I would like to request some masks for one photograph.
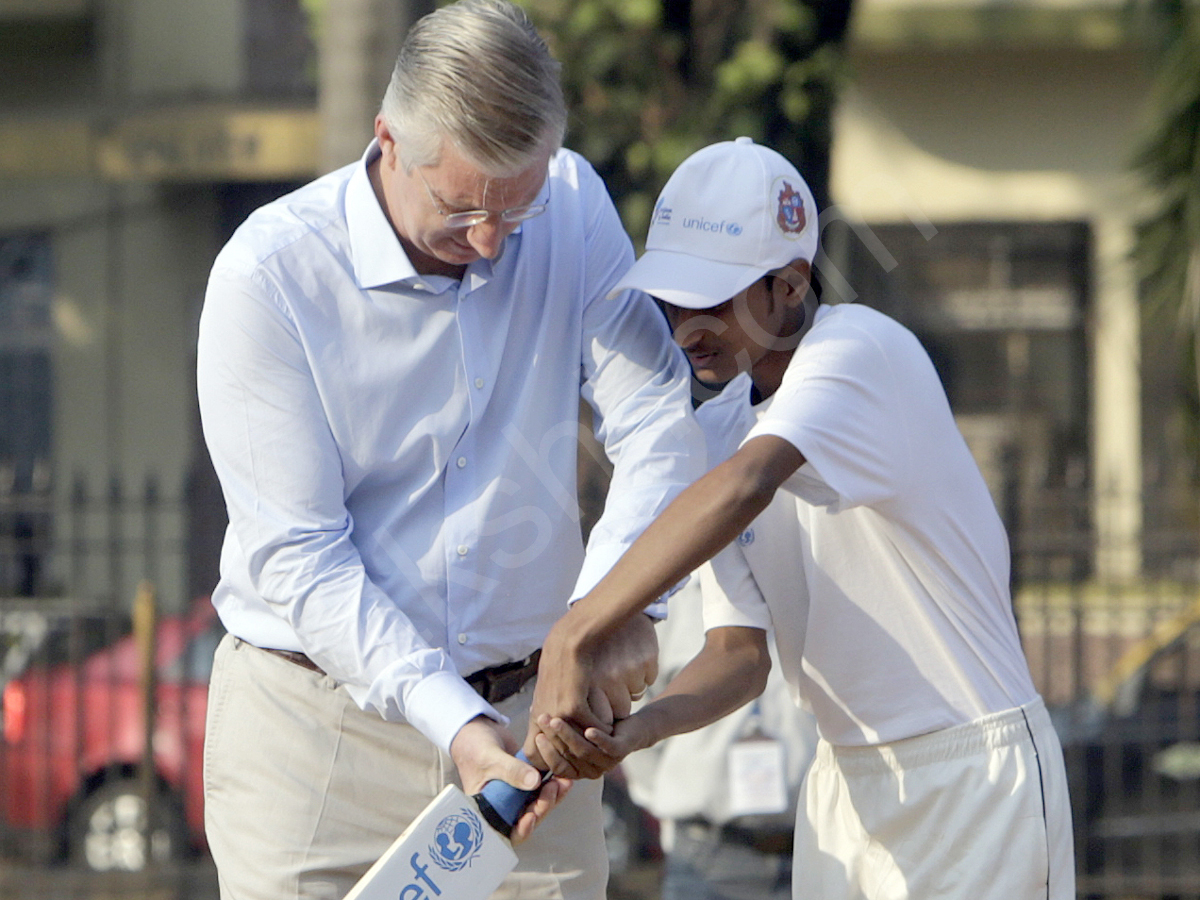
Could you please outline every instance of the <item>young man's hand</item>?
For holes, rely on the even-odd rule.
[[[541,731],[534,737],[542,755],[554,771],[574,771],[577,778],[597,778],[611,770],[632,752],[654,745],[656,739],[644,716],[637,713],[616,722],[611,733],[592,727],[581,733],[560,718],[548,716],[541,717]]]

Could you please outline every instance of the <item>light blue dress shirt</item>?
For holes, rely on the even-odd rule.
[[[593,586],[656,514],[706,467],[702,437],[690,410],[687,362],[672,343],[663,318],[646,295],[628,292],[606,300],[606,293],[632,262],[632,250],[602,181],[582,158],[564,149],[552,159],[543,193],[548,209],[509,237],[498,260],[471,263],[461,280],[416,274],[371,188],[366,165],[380,152],[374,143],[362,159],[253,212],[214,263],[200,324],[197,383],[204,430],[230,516],[213,601],[228,631],[259,647],[301,650],[346,687],[359,705],[393,721],[408,721],[445,750],[464,722],[481,712],[502,720],[459,676],[531,654],[573,598]],[[584,554],[576,495],[579,397],[594,408],[596,432],[614,466],[608,503]]]

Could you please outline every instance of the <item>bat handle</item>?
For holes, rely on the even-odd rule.
[[[499,779],[494,779],[487,782],[475,797],[476,802],[485,820],[505,837],[509,837],[515,824],[527,807],[539,793],[541,787],[528,791],[517,788]],[[523,751],[518,751],[517,758],[527,763],[528,761]]]

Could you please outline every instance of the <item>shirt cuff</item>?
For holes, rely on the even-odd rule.
[[[421,680],[408,695],[405,711],[408,722],[444,751],[449,754],[450,744],[464,724],[479,715],[485,715],[507,727],[510,720],[485,701],[459,676],[452,672],[436,672]]]

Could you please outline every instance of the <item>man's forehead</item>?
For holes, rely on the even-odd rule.
[[[513,205],[513,201],[530,203],[541,190],[547,178],[550,153],[541,154],[527,167],[512,173],[498,175],[489,173],[470,161],[454,148],[445,147],[438,163],[428,168],[431,185],[447,202],[468,201],[482,205],[493,202],[499,205]]]

